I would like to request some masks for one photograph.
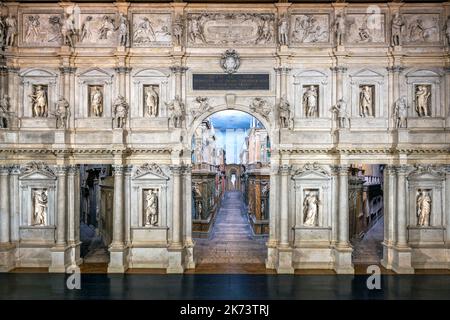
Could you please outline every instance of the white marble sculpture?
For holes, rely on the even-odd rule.
[[[426,190],[422,190],[418,192],[416,203],[417,207],[417,218],[418,216],[417,225],[420,226],[429,226],[430,215],[431,213],[431,207],[432,201],[428,191]]]
[[[271,24],[272,22],[270,18],[260,17],[259,21],[258,22],[259,25],[257,35],[258,35],[255,44],[266,44],[271,42],[273,37]]]
[[[14,46],[16,37],[17,35],[17,20],[10,12],[7,18],[6,16],[5,22],[6,32],[6,46],[10,47]]]
[[[373,116],[373,91],[371,87],[367,85],[361,87],[359,102],[360,114],[361,117],[369,117]]]
[[[0,129],[8,128],[9,125],[10,111],[9,112],[10,107],[9,96],[5,95],[3,95],[0,100]]]
[[[91,112],[97,117],[101,117],[103,114],[103,94],[99,87],[95,86],[96,87],[92,87],[91,91],[90,100]]]
[[[191,114],[193,119],[197,118],[200,115],[206,112],[208,112],[212,110],[212,106],[210,105],[209,98],[203,96],[199,96],[195,98],[195,104],[191,109]]]
[[[41,85],[37,85],[32,88],[34,88],[34,92],[30,95],[33,114],[33,117],[47,117],[48,115],[48,107],[47,92],[45,87]]]
[[[201,19],[202,20],[203,16],[198,16],[200,17],[192,17],[189,21],[189,38],[192,43],[197,43],[195,42],[199,41],[203,43],[207,43],[204,35]]]
[[[285,97],[281,97],[279,102],[277,106],[278,106],[278,109],[280,121],[280,127],[283,128],[289,128],[291,125],[290,105]]]
[[[116,99],[113,104],[113,111],[114,111],[113,115],[114,122],[113,127],[116,128],[124,128],[126,121],[128,113],[129,106],[124,97],[120,95],[116,98]]]
[[[69,104],[67,100],[63,97],[61,96],[56,104],[55,108],[55,112],[54,115],[56,119],[56,128],[59,129],[63,129],[67,128],[67,121],[69,117],[70,113],[69,108]]]
[[[154,29],[152,23],[149,19],[150,18],[143,16],[141,22],[139,23],[135,26],[135,30],[133,35],[133,39],[134,43],[146,43],[157,40],[156,39],[156,37]]]
[[[303,95],[303,105],[305,110],[305,114],[307,118],[317,117],[318,101],[318,91],[316,86],[310,85],[306,90]]]
[[[398,12],[397,11],[392,19],[391,26],[391,41],[393,46],[400,46],[402,43],[402,36],[403,30],[405,26],[405,22],[401,14]]]
[[[102,40],[102,39],[105,40],[110,38],[110,37],[113,33],[115,29],[114,23],[114,19],[107,15],[104,15],[102,21],[100,28],[98,29],[99,39]]]
[[[278,23],[278,39],[279,45],[283,46],[287,46],[288,45],[289,31],[289,21],[286,15],[283,15],[280,19]]]
[[[64,44],[70,47],[74,47],[73,37],[74,33],[74,25],[71,24],[74,23],[74,22],[70,16],[67,12],[64,16],[64,18],[63,22],[61,26],[61,33]]]
[[[80,40],[82,43],[85,39],[89,41],[90,41],[92,37],[92,29],[91,25],[93,18],[91,15],[87,16],[83,22],[81,27]]]
[[[157,226],[158,224],[158,197],[156,193],[153,189],[151,189],[146,192],[146,196],[145,201],[146,199],[145,214],[145,226]]]
[[[317,192],[311,191],[305,195],[305,197],[303,203],[303,224],[306,226],[312,227],[313,226],[317,226],[318,218],[319,206],[320,202],[317,195]]]
[[[444,32],[446,37],[448,47],[449,45],[450,47],[450,16],[449,16],[446,21]]]
[[[343,13],[341,13],[336,16],[335,25],[334,23],[336,41],[336,45],[340,46],[344,44],[345,37],[346,31],[346,19]]]
[[[120,46],[127,46],[128,42],[129,32],[129,23],[127,18],[124,13],[120,13],[119,18],[118,37],[118,42]]]
[[[176,128],[181,128],[184,119],[185,113],[185,109],[184,104],[181,99],[179,95],[176,95],[174,99],[169,103],[166,103],[169,112],[170,118],[172,125]]]
[[[40,37],[40,27],[41,25],[40,20],[40,16],[38,15],[28,15],[27,17],[26,15],[25,27],[26,31],[24,37],[24,41],[27,42],[38,42]]]
[[[338,127],[341,128],[347,128],[348,123],[348,119],[347,104],[343,99],[339,99],[336,105],[332,107],[332,111],[336,113],[336,115],[338,122]]]
[[[396,122],[395,127],[398,128],[407,128],[407,124],[408,108],[409,108],[406,101],[406,97],[404,96],[402,97],[396,101],[394,108],[394,115]]]
[[[419,117],[426,117],[430,116],[429,111],[429,101],[431,94],[428,89],[428,86],[424,85],[418,85],[416,88],[415,96],[416,112],[417,112]]]
[[[250,110],[261,115],[262,116],[267,120],[269,120],[269,115],[271,114],[272,110],[272,109],[269,103],[264,99],[259,97],[256,97],[252,99],[250,106]]]
[[[157,89],[157,86],[151,85],[147,87],[146,86],[145,95],[145,105],[147,109],[147,115],[150,117],[156,117],[158,114],[159,99],[159,95],[157,91],[155,90],[155,86]]]
[[[33,210],[32,223],[30,223],[34,226],[42,226],[46,225],[46,223],[48,212],[48,199],[47,190],[45,189],[41,189],[39,190],[34,190],[32,195],[33,199]]]

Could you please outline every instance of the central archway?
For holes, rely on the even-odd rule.
[[[224,106],[219,106],[190,122],[192,174],[192,234],[196,241],[194,255],[197,270],[205,265],[211,270],[212,263],[214,270],[226,272],[230,266],[251,264],[264,270],[267,253],[266,241],[268,237],[269,225],[270,159],[270,125],[267,119],[248,111],[248,107],[238,106],[231,108]],[[247,120],[240,123],[238,115]]]

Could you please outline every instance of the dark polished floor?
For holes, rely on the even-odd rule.
[[[249,299],[253,300],[302,299],[450,299],[450,275],[382,275],[381,280],[381,290],[368,290],[366,284],[368,276],[362,275],[351,276],[335,275],[200,275],[152,275],[132,274],[118,275],[96,274],[81,274],[81,290],[69,290],[66,285],[67,275],[61,274],[27,273],[0,274],[0,299],[49,299],[53,300],[66,299],[147,299],[170,300],[232,300]]]

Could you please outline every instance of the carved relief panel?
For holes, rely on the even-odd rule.
[[[21,25],[21,31],[20,38],[22,46],[53,47],[59,47],[62,43],[62,39],[61,28],[63,17],[61,13],[56,10],[51,13],[43,13],[35,12],[31,13],[25,12],[20,15],[20,20],[19,25]]]
[[[187,16],[187,41],[190,46],[246,46],[250,45],[254,46],[263,45],[275,45],[275,15],[270,13],[236,13],[232,12],[226,13],[212,13],[189,13]]]
[[[19,195],[20,199],[19,203],[20,221],[20,239],[24,242],[31,241],[53,243],[54,239],[56,206],[56,177],[52,168],[41,162],[31,162],[21,167],[19,179]]]
[[[404,13],[403,16],[405,20],[405,27],[403,31],[403,35],[405,40],[405,44],[414,45],[426,44],[435,43],[439,43],[440,39],[439,14],[429,13],[422,13],[418,14],[414,13]]]
[[[84,13],[80,14],[81,27],[80,34],[79,45],[84,46],[116,46],[118,41],[117,30],[118,22],[118,18],[117,14],[111,12],[107,13],[93,12],[91,13]]]
[[[132,23],[131,38],[134,47],[151,47],[172,46],[172,17],[171,13],[133,13],[132,18]]]
[[[381,13],[370,12],[365,14],[351,13],[346,16],[347,29],[346,42],[352,44],[373,43],[371,44],[379,43],[383,43],[386,41],[385,30],[385,15]]]
[[[314,44],[322,44],[330,42],[329,21],[329,14],[321,14],[309,13],[307,14],[293,13],[290,20],[291,30],[291,34],[290,41],[291,45]]]

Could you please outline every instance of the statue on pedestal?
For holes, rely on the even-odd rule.
[[[281,97],[278,106],[280,123],[280,127],[285,128],[289,128],[291,123],[290,112],[290,105],[288,101],[287,101],[285,97]]]
[[[128,42],[129,32],[129,24],[127,18],[124,13],[120,13],[119,18],[118,37],[118,41],[120,46],[122,46],[126,47]]]
[[[32,195],[33,199],[33,208],[32,225],[35,226],[44,226],[46,223],[47,212],[48,206],[48,200],[47,191],[45,190],[35,190]]]
[[[305,108],[305,114],[307,118],[316,117],[317,115],[317,110],[318,94],[317,90],[315,86],[311,85],[305,92],[303,96],[303,104]]]
[[[419,117],[426,117],[430,116],[428,108],[429,104],[429,99],[431,95],[432,94],[428,91],[428,87],[424,85],[418,85],[416,91],[415,95],[416,99],[416,110],[418,114]]]
[[[394,116],[396,120],[396,124],[395,127],[398,128],[407,128],[407,119],[408,113],[407,111],[409,107],[408,106],[406,102],[406,97],[402,96],[404,97],[399,98],[395,104],[394,111]]]
[[[346,32],[346,20],[344,14],[345,13],[341,13],[336,16],[335,25],[334,23],[336,41],[336,45],[339,46],[344,45],[344,41]]]
[[[47,117],[48,115],[47,93],[44,87],[40,85],[38,85],[34,87],[34,93],[28,96],[30,97],[32,101],[32,105],[33,117]]]
[[[171,120],[174,127],[177,128],[181,128],[182,126],[182,122],[184,118],[185,109],[184,108],[184,104],[181,100],[180,96],[176,94],[175,99],[173,99],[170,103],[166,103],[166,105],[169,111],[170,116],[170,120]]]
[[[348,117],[347,108],[347,104],[343,99],[339,99],[336,105],[332,107],[332,111],[336,113],[336,115],[338,122],[338,127],[341,128],[347,128]]]
[[[10,12],[8,16],[5,20],[6,30],[6,46],[10,47],[14,46],[15,41],[17,34],[17,18],[13,17],[11,13]]]
[[[97,86],[96,86],[92,89],[91,94],[91,107],[93,112],[96,117],[101,117],[103,113],[103,95],[99,87]]]
[[[9,120],[11,112],[9,111],[10,107],[9,97],[7,95],[3,95],[1,99],[0,100],[0,127],[1,129],[8,128],[9,124]]]
[[[359,102],[360,110],[360,116],[363,117],[371,117],[373,113],[373,93],[371,87],[366,85],[362,87],[360,94],[360,104]]]
[[[126,120],[128,113],[128,109],[129,107],[124,97],[120,95],[116,98],[116,99],[113,105],[114,115],[114,127],[117,128],[122,128],[125,126]]]
[[[401,46],[403,27],[405,26],[405,22],[399,12],[396,12],[392,20],[391,25],[391,33],[392,45],[395,46]]]
[[[307,193],[303,202],[303,208],[304,220],[303,222],[305,226],[316,226],[318,221],[318,209],[320,202],[316,193],[317,192],[310,192],[308,193]]]
[[[288,45],[289,29],[289,22],[287,16],[284,14],[280,19],[278,23],[278,41],[280,46],[286,46]]]
[[[145,102],[147,109],[147,115],[151,117],[156,117],[158,114],[159,96],[157,92],[155,90],[155,86],[151,85],[151,86],[147,87],[145,93]]]
[[[172,31],[174,42],[176,46],[180,46],[182,45],[183,29],[184,29],[183,22],[181,15],[178,15],[174,22],[172,27]]]

